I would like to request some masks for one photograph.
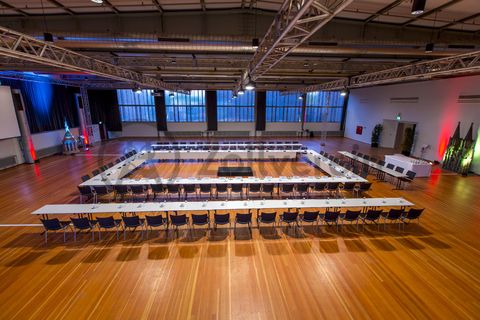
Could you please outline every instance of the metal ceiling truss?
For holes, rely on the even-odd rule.
[[[352,77],[349,82],[348,79],[334,81],[307,87],[301,90],[305,92],[324,90],[340,90],[346,88],[357,88],[378,85],[402,82],[428,79],[441,76],[447,77],[461,75],[466,75],[476,73],[480,73],[480,51],[460,55],[407,65],[400,67],[374,72]]]
[[[354,0],[285,0],[278,12],[256,51],[249,65],[248,69],[244,72],[236,89],[237,91],[246,85],[250,80],[254,81],[272,68],[293,50],[305,41],[327,23]]]
[[[111,79],[131,82],[132,84],[147,88],[165,89],[171,91],[186,92],[179,89],[178,86],[158,80],[158,79],[146,76],[140,73],[123,68],[71,51],[6,28],[0,26],[0,56],[5,56],[33,62],[44,65],[63,68],[69,70],[78,71]]]

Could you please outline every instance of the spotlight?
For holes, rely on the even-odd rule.
[[[253,38],[252,41],[252,47],[256,49],[257,48],[259,47],[259,39],[257,38]]]
[[[434,48],[434,43],[427,43],[425,47],[425,53],[429,53],[433,52]]]
[[[44,41],[49,42],[54,42],[54,39],[52,33],[45,32],[44,35]]]
[[[244,90],[240,89],[242,90],[239,90],[237,94],[239,95],[243,95],[244,94]]]
[[[299,100],[303,100],[303,96],[301,94],[298,98]]]
[[[232,99],[236,99],[237,98],[237,94],[233,94]]]
[[[137,94],[143,93],[142,92],[142,91],[140,87],[136,87],[132,90]]]
[[[172,59],[171,63],[174,64],[176,64],[176,59]]]
[[[245,86],[245,89],[251,91],[255,89],[255,83],[251,81]]]
[[[423,13],[425,9],[426,1],[427,0],[413,0],[413,2],[411,12],[412,15],[419,15]]]
[[[346,96],[347,95],[347,91],[345,89],[341,91],[340,94],[342,96]]]
[[[99,4],[103,4],[103,0],[90,0],[94,3]]]
[[[174,97],[175,96],[174,92],[170,92],[169,95],[169,97]]]

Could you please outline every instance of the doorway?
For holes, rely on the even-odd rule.
[[[413,136],[415,136],[416,123],[404,122],[398,122],[394,146],[394,149],[400,153],[400,152],[404,151],[403,149],[403,145],[405,138],[407,129],[411,129],[413,132]],[[404,150],[409,152],[411,152],[413,148],[413,144],[411,149],[410,147],[410,150]]]

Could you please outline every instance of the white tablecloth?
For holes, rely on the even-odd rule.
[[[405,173],[408,170],[412,171],[416,173],[416,177],[429,177],[431,173],[431,169],[432,165],[428,162],[423,160],[416,159],[405,156],[401,154],[396,154],[392,155],[385,155],[385,162],[388,163],[394,164],[395,166],[399,166],[405,169]]]

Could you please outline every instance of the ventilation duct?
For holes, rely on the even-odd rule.
[[[390,98],[390,103],[418,103],[419,99],[418,97],[394,97]]]
[[[459,95],[457,102],[460,103],[480,103],[480,95]]]

